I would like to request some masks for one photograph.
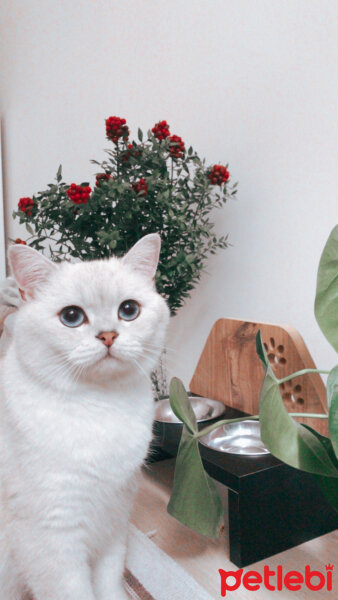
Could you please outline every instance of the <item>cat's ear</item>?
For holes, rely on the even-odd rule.
[[[57,267],[49,260],[40,253],[32,248],[27,246],[17,244],[10,247],[8,251],[8,259],[11,270],[18,285],[23,299],[33,298],[35,293],[50,277]]]
[[[161,237],[157,234],[149,234],[140,239],[128,252],[122,259],[123,263],[129,265],[134,269],[140,272],[152,280],[155,275],[159,259],[161,244]]]

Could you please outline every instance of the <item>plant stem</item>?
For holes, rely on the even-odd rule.
[[[117,142],[116,145],[116,175],[118,179],[119,177],[119,169],[120,165],[119,163],[120,159],[119,146],[119,142]]]
[[[171,166],[170,183],[170,190],[169,192],[170,202],[172,198],[173,184],[173,180],[174,168],[173,159],[171,156]]]
[[[237,418],[231,419],[223,419],[218,421],[196,433],[194,435],[195,438],[199,438],[206,435],[215,429],[223,425],[236,422],[240,422],[246,420],[259,420],[259,414],[251,416],[245,416]],[[328,415],[323,413],[287,413],[292,417],[296,417],[328,419]]]
[[[199,438],[204,436],[212,431],[218,427],[222,425],[229,424],[227,423],[240,422],[246,420],[259,420],[259,415],[256,415],[252,416],[244,416],[239,418],[229,419],[224,419],[217,422],[213,424],[194,434],[194,438]]]
[[[330,371],[317,369],[313,369],[309,368],[310,369],[304,369],[294,373],[288,376],[278,380],[278,384],[279,384],[292,380],[293,378],[301,376],[310,373],[316,373],[329,374]]]
[[[328,419],[328,415],[324,413],[319,414],[317,413],[290,413],[288,414],[292,417],[298,417],[317,418]]]

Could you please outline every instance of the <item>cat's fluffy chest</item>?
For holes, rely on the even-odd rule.
[[[30,497],[29,507],[30,517],[33,509],[50,524],[74,524],[74,517],[97,527],[107,522],[108,515],[112,512],[112,503],[123,488],[134,477],[146,453],[150,439],[154,407],[148,381],[134,389],[103,389],[73,390],[71,396],[61,398],[59,393],[48,390],[49,396],[46,403],[46,390],[40,389],[21,375],[20,380],[16,382],[15,393],[18,399],[15,403],[9,402],[3,416],[3,432],[6,437],[8,470],[5,479],[8,497],[18,515],[25,518],[26,494]],[[13,394],[10,376],[4,389],[6,396]],[[25,489],[24,495],[17,493]],[[36,498],[32,505],[31,498]]]

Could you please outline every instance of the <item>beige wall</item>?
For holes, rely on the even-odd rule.
[[[240,182],[238,198],[217,215],[217,232],[229,233],[233,247],[209,260],[208,271],[192,298],[172,323],[169,345],[174,349],[171,370],[188,382],[208,331],[217,317],[226,316],[293,324],[301,331],[319,366],[333,365],[336,358],[314,322],[313,310],[316,270],[321,249],[338,216],[336,176],[337,138],[335,130],[337,97],[337,27],[338,5],[334,0],[129,0],[2,0],[1,63],[2,81],[0,112],[4,121],[5,189],[7,235],[23,234],[10,216],[20,196],[30,195],[52,180],[61,161],[66,181],[80,181],[95,173],[89,158],[100,158],[105,145],[104,118],[114,114],[125,117],[135,133],[137,126],[147,129],[157,120],[167,118],[171,128],[210,162],[229,162],[233,177]]]

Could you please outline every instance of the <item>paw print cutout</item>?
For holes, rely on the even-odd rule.
[[[302,396],[302,386],[298,383],[294,384],[292,379],[280,385],[281,394],[285,405],[287,409],[295,409],[296,405],[300,406],[304,405],[304,399]],[[284,354],[284,346],[281,344],[276,344],[275,339],[271,336],[268,342],[264,342],[264,346],[267,353],[268,359],[272,367],[275,367],[278,372],[278,366],[281,365],[283,366],[287,364],[287,360]]]
[[[269,361],[272,366],[280,364],[284,365],[288,362],[284,355],[284,346],[280,344],[276,346],[275,338],[271,337],[270,338],[268,343],[264,342],[264,346],[268,356]]]
[[[304,399],[301,395],[302,391],[302,386],[299,384],[294,384],[292,379],[282,384],[281,383],[280,388],[282,397],[287,408],[290,407],[294,409],[296,405],[300,406],[304,405]]]

